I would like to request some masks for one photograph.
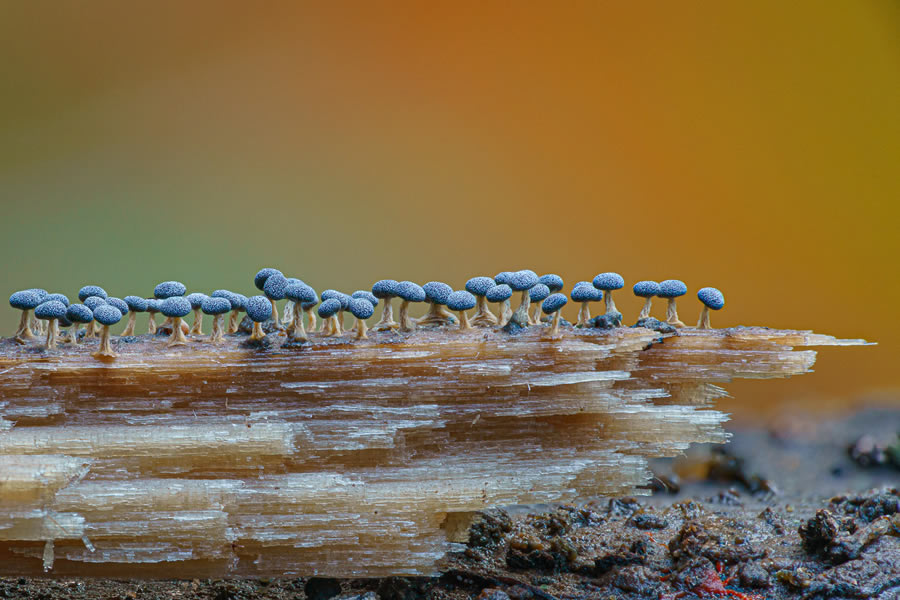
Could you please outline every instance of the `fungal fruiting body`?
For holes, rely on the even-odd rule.
[[[213,317],[212,330],[209,339],[209,343],[221,343],[224,339],[224,331],[223,324],[224,314],[228,313],[231,309],[231,304],[227,298],[219,297],[205,297],[201,303],[201,309],[203,313]]]
[[[42,297],[34,290],[24,290],[13,293],[9,299],[10,306],[22,312],[19,325],[14,337],[17,341],[23,342],[36,336],[31,328],[30,321],[31,311],[41,304]]]
[[[253,322],[253,329],[249,339],[252,341],[258,341],[263,339],[266,335],[262,327],[262,323],[272,318],[273,314],[272,304],[266,296],[262,295],[256,295],[247,299],[246,310],[248,316]]]
[[[315,331],[317,321],[315,311],[313,310],[319,302],[319,298],[313,289],[313,300],[302,303],[301,308],[303,312],[307,317],[307,328],[309,332]]]
[[[190,302],[193,312],[193,323],[188,334],[197,335],[201,335],[202,333],[203,318],[202,305],[203,300],[207,298],[206,294],[198,293],[192,293],[185,298]]]
[[[364,290],[358,290],[350,295],[350,299],[363,299],[367,301],[372,305],[373,309],[378,306],[379,300],[375,295],[368,291]],[[358,319],[352,309],[349,310],[354,316],[354,323],[352,327],[353,330],[358,330],[359,325],[358,323]]]
[[[718,289],[710,287],[704,287],[697,292],[698,299],[704,304],[697,327],[699,329],[711,329],[709,314],[709,310],[719,310],[723,308],[725,303],[723,294]]]
[[[93,310],[93,319],[102,326],[100,344],[98,350],[93,355],[98,358],[113,358],[119,355],[111,348],[109,327],[116,324],[121,320],[122,316],[121,312],[114,306],[104,303]]]
[[[288,284],[287,278],[280,273],[274,273],[267,278],[263,287],[264,294],[269,299],[272,306],[272,318],[274,326],[278,329],[283,329],[279,319],[276,301],[284,299],[284,291]]]
[[[592,283],[595,288],[604,292],[604,298],[606,306],[606,315],[620,315],[616,308],[612,292],[624,287],[624,280],[619,273],[609,272],[599,274],[594,278]]]
[[[431,281],[422,286],[426,296],[426,302],[430,305],[427,313],[416,322],[421,326],[432,326],[443,325],[449,322],[455,322],[455,318],[445,307],[447,298],[453,291],[451,287],[443,282]]]
[[[470,310],[476,306],[476,297],[471,293],[464,290],[452,292],[447,298],[446,304],[449,309],[455,311],[459,314],[459,330],[463,331],[471,328],[466,311]]]
[[[583,281],[577,283],[573,288],[570,294],[572,301],[581,303],[575,327],[590,327],[589,322],[591,318],[589,303],[602,300],[603,296],[603,292],[592,286],[591,282]]]
[[[341,302],[336,298],[323,299],[316,312],[322,320],[321,333],[326,336],[331,336],[338,335],[334,323],[333,318],[341,308]]]
[[[368,299],[362,298],[351,298],[348,304],[348,308],[356,319],[356,339],[367,339],[367,329],[366,319],[370,318],[374,313],[374,306]]]
[[[35,308],[35,316],[39,319],[48,321],[46,344],[48,350],[56,349],[57,345],[56,340],[58,332],[57,320],[64,318],[66,314],[67,306],[62,302],[58,300],[50,300],[42,303]]]
[[[161,301],[156,299],[147,299],[147,306],[146,311],[148,314],[148,334],[153,335],[157,334],[158,327],[154,316],[160,311]]]
[[[281,275],[283,278],[283,273],[277,269],[271,268],[264,268],[257,272],[254,278],[254,284],[256,288],[265,293],[265,283],[272,275]],[[277,307],[274,302],[271,302],[273,314],[272,317],[277,327],[279,322],[278,320]]]
[[[82,299],[82,303],[84,304],[93,311],[98,307],[106,304],[106,301],[104,297],[96,296],[90,296]],[[87,327],[85,337],[90,338],[95,337],[96,331],[95,321],[91,321]]]
[[[70,337],[70,343],[78,345],[78,325],[81,323],[90,323],[93,319],[93,313],[88,307],[83,304],[71,304],[66,311],[66,318],[72,325],[72,329]]]
[[[322,292],[321,297],[322,301],[335,300],[339,303],[339,309],[329,317],[326,322],[322,322],[322,331],[328,330],[328,335],[341,335],[344,333],[343,324],[343,312],[349,308],[349,296],[336,290],[328,289]]]
[[[157,300],[164,301],[169,298],[174,297],[180,297],[184,295],[186,291],[186,286],[180,282],[174,281],[166,281],[157,285],[154,290],[154,296]],[[158,328],[166,330],[173,325],[173,317],[168,316]]]
[[[501,327],[505,326],[512,314],[510,306],[510,299],[512,295],[512,290],[510,286],[505,284],[498,284],[488,290],[485,295],[488,301],[494,303],[500,303],[499,311],[500,315],[498,323]]]
[[[547,297],[543,302],[541,306],[542,311],[548,315],[552,315],[552,322],[551,327],[548,333],[548,337],[556,337],[559,333],[559,329],[561,309],[567,304],[567,299],[565,295],[560,293],[554,293]]]
[[[400,328],[400,324],[394,321],[393,316],[392,299],[399,295],[399,282],[391,279],[384,279],[376,282],[371,289],[371,293],[378,299],[383,301],[382,315],[380,320],[373,326],[373,330],[380,331]]]
[[[513,291],[521,292],[520,303],[510,320],[515,320],[519,325],[524,327],[529,324],[530,295],[530,291],[538,282],[538,277],[533,271],[527,270],[523,270],[514,273],[508,278],[507,282]]]
[[[500,326],[504,326],[510,319],[513,313],[509,300],[508,299],[502,303],[500,307],[499,322],[498,320]],[[496,285],[507,285],[512,290],[510,283],[510,279],[513,275],[513,272],[505,271],[495,275],[494,279]]]
[[[172,320],[172,332],[166,346],[184,345],[188,342],[184,331],[182,327],[182,319],[192,311],[191,304],[184,296],[172,296],[163,301],[161,307],[161,312],[168,318]]]
[[[634,284],[633,289],[634,295],[646,299],[638,318],[638,320],[650,317],[652,305],[652,298],[658,294],[660,290],[660,284],[654,281],[645,280]]]
[[[660,290],[656,296],[667,299],[667,315],[666,322],[678,328],[685,327],[685,324],[678,318],[676,303],[676,298],[687,294],[687,288],[685,283],[679,280],[667,280],[660,282]]]
[[[281,314],[281,325],[288,331],[292,325],[295,313],[295,302],[285,295],[286,301]],[[303,284],[305,285],[303,281],[296,278],[287,278],[287,287],[296,284]]]
[[[246,297],[227,290],[220,289],[213,292],[210,297],[219,297],[228,300],[231,305],[231,314],[225,332],[230,334],[238,332],[239,327],[239,314],[241,310],[245,310],[246,304]]]
[[[488,307],[487,302],[486,293],[497,284],[491,277],[480,276],[469,279],[466,283],[465,289],[476,297],[476,311],[471,321],[471,325],[482,327],[490,327],[498,323],[498,319]]]
[[[30,327],[34,335],[39,336],[44,333],[44,321],[37,319],[32,310],[30,317]],[[44,302],[49,294],[46,290],[39,288],[33,288],[27,291],[33,292],[38,295],[39,300],[37,304]]]
[[[293,314],[288,331],[289,338],[295,340],[306,342],[308,339],[303,321],[303,310],[304,305],[315,302],[317,297],[315,291],[309,286],[301,282],[299,283],[289,284],[285,289],[285,296],[293,305]]]
[[[409,304],[412,302],[424,302],[426,299],[426,294],[423,288],[417,284],[411,281],[402,281],[398,283],[397,292],[402,301],[401,302],[399,313],[399,325],[401,331],[412,331],[416,325],[409,315]]]
[[[541,320],[540,316],[541,310],[541,302],[551,294],[549,287],[542,283],[538,283],[529,290],[530,301],[535,305],[534,314],[529,316],[529,323],[533,325],[540,324]]]
[[[146,312],[147,310],[148,303],[147,299],[137,296],[130,295],[123,298],[128,307],[128,320],[125,328],[121,334],[121,336],[133,336],[136,322],[136,314],[139,312]]]
[[[120,313],[121,313],[123,318],[130,313],[130,309],[127,303],[122,299],[115,297],[110,296],[106,299],[106,303],[119,309]]]

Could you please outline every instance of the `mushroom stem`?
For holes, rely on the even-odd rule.
[[[552,324],[547,337],[557,337],[559,334],[559,329],[561,310],[556,310],[553,315]]]
[[[644,305],[639,315],[638,320],[650,317],[652,301],[652,297],[646,297]]]
[[[148,333],[151,335],[155,335],[158,328],[155,319],[155,313],[149,313],[148,328]],[[91,323],[89,323],[87,328],[91,328]],[[85,337],[88,337],[87,333]]]
[[[383,305],[382,316],[378,323],[375,324],[372,329],[378,331],[401,328],[401,324],[395,322],[393,318],[392,297],[383,298]],[[401,303],[401,314],[402,316],[403,305]],[[405,300],[403,304],[407,304]]]
[[[403,331],[412,331],[415,327],[415,325],[409,317],[409,306],[410,302],[404,299],[401,303],[399,313],[399,328]]]
[[[282,318],[281,322],[284,327],[287,328],[293,324],[293,320],[297,312],[294,310],[295,304],[293,301],[289,300],[285,303],[282,313]]]
[[[188,334],[197,335],[202,335],[203,315],[200,308],[193,309],[194,316],[193,324]]]
[[[308,330],[313,333],[316,329],[317,321],[315,313],[312,308],[305,309],[304,311],[307,315],[308,319]]]
[[[304,342],[309,341],[304,327],[302,315],[302,305],[294,303],[293,306],[293,317],[291,321],[291,327],[289,331],[289,335],[290,339]]]
[[[667,323],[680,328],[686,326],[678,317],[675,298],[668,298],[667,309]]]
[[[270,298],[269,298],[272,308],[272,318],[274,325],[277,329],[283,329],[279,319],[279,315],[276,303],[276,301]]]
[[[38,319],[33,313],[31,313],[29,331],[33,331],[32,337],[43,334],[43,322]]]
[[[109,326],[103,326],[98,351],[93,354],[94,357],[104,357],[113,358],[119,355],[113,351],[110,341]]]
[[[226,332],[230,334],[237,333],[239,329],[239,310],[232,310],[230,314],[228,326]]]
[[[356,339],[368,339],[367,333],[368,327],[364,319],[357,318],[356,325]]]
[[[342,309],[333,317],[335,324],[336,335],[342,335],[345,333],[344,324],[344,310]]]
[[[183,345],[188,343],[182,328],[182,321],[181,317],[174,317],[172,320],[172,326],[173,330],[167,344],[168,347],[179,345]]]
[[[448,319],[455,320],[455,317],[442,305],[433,302],[429,302],[429,309],[427,313],[417,321],[417,325],[442,325],[446,323]]]
[[[258,341],[263,339],[266,335],[262,327],[262,324],[258,322],[254,322],[253,326],[252,333],[249,339],[252,341]]]
[[[55,319],[48,321],[46,342],[46,346],[48,350],[52,350],[57,348],[56,333],[57,333],[55,325],[58,322]]]
[[[223,333],[223,329],[222,325],[223,321],[223,315],[214,315],[213,320],[212,329],[209,340],[210,343],[218,343],[222,342],[224,338]]]
[[[530,322],[529,312],[530,306],[530,294],[529,290],[522,290],[520,304],[515,313],[515,318],[518,323],[522,323],[529,324]]]
[[[613,290],[607,290],[604,294],[604,299],[606,307],[606,314],[612,314],[618,312],[613,298]]]
[[[511,304],[509,299],[505,299],[501,305],[500,311],[500,315],[499,324],[501,327],[506,325],[512,316],[513,312],[511,308]]]
[[[588,327],[591,316],[589,305],[589,302],[582,302],[579,311],[576,326],[579,327]]]
[[[471,321],[472,325],[482,327],[490,327],[498,323],[498,319],[488,307],[486,296],[476,296],[476,312]]]
[[[18,329],[15,335],[15,339],[22,341],[36,337],[30,326],[30,316],[31,310],[23,310]]]
[[[697,328],[700,329],[711,329],[711,326],[709,314],[709,308],[704,305],[702,309],[700,317],[698,321]]]
[[[459,330],[463,331],[471,329],[471,327],[466,311],[458,311],[459,317]]]
[[[96,330],[95,321],[92,321],[87,324],[86,333],[85,337],[90,338],[95,337]],[[151,333],[155,333],[155,322],[154,327]]]
[[[529,317],[529,325],[539,325],[541,322],[541,318],[540,316],[541,312],[541,308],[539,303],[536,304],[533,313]]]
[[[78,339],[78,323],[73,323],[72,326],[69,338],[70,343],[77,345],[79,344]]]
[[[136,313],[133,311],[129,311],[128,321],[125,328],[121,334],[121,336],[130,336],[134,335],[135,326],[136,322]]]

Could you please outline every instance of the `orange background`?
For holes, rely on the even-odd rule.
[[[692,291],[681,305],[686,322],[697,318],[696,289],[709,284],[724,290],[727,304],[713,325],[755,324],[806,329],[879,341],[878,347],[823,351],[815,374],[786,382],[732,385],[739,398],[724,405],[745,415],[762,414],[813,397],[810,408],[875,396],[896,399],[899,327],[897,318],[900,197],[900,5],[896,2],[600,3],[327,3],[163,2],[147,3],[43,1],[6,3],[0,21],[0,165],[2,293],[37,286],[74,295],[82,283],[102,283],[113,295],[148,294],[159,280],[180,279],[193,291],[227,287],[249,292],[256,269],[271,264],[316,286],[353,291],[381,278],[446,281],[458,289],[469,276],[523,268],[559,272],[570,284],[610,269],[622,273],[628,286],[640,279],[683,278]],[[628,292],[617,302],[631,320],[640,305]],[[9,309],[0,323],[10,333],[18,317]]]

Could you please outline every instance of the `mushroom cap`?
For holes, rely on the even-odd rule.
[[[513,276],[513,272],[507,271],[502,272],[498,273],[494,276],[494,280],[496,284],[509,284],[509,278]]]
[[[147,299],[147,307],[146,311],[150,314],[160,312],[162,303],[162,300],[154,299]]]
[[[538,283],[533,287],[529,290],[529,297],[532,302],[538,302],[543,300],[548,297],[551,293],[549,287],[542,283]]]
[[[295,284],[304,284],[306,283],[297,278],[290,277],[288,278],[287,279],[288,285]]]
[[[287,278],[280,273],[273,273],[266,280],[263,287],[264,294],[271,300],[282,300],[285,296],[284,291],[288,284]]]
[[[392,298],[398,295],[397,290],[399,283],[398,281],[390,279],[384,279],[376,282],[371,288],[371,292],[376,298],[387,299]]]
[[[40,294],[33,290],[22,290],[12,294],[9,299],[10,306],[16,309],[23,310],[30,310],[35,308],[43,302]]]
[[[509,299],[512,295],[512,288],[506,284],[498,284],[488,290],[485,296],[488,301],[496,303],[497,302],[502,302]]]
[[[719,310],[723,308],[725,303],[723,293],[716,288],[710,287],[704,287],[698,291],[697,295],[699,300],[710,309],[715,310]]]
[[[490,289],[496,285],[495,280],[489,277],[480,276],[471,278],[465,283],[465,290],[477,296],[484,296],[487,292]]]
[[[127,303],[123,300],[119,298],[115,297],[108,297],[106,300],[107,304],[114,306],[121,312],[124,317],[129,311],[129,307]]]
[[[93,319],[93,313],[90,308],[89,308],[83,304],[71,304],[66,311],[66,318],[73,323],[90,323]]]
[[[114,306],[107,304],[103,304],[93,310],[93,318],[102,325],[107,326],[115,325],[117,323],[122,319],[122,313]]]
[[[434,304],[443,305],[445,304],[448,297],[453,291],[451,287],[443,282],[432,281],[427,283],[423,286],[426,296],[426,300]]]
[[[610,291],[620,289],[624,286],[624,279],[617,273],[609,272],[599,274],[593,279],[592,283],[595,288],[606,291]]]
[[[233,293],[234,299],[232,303],[233,310],[235,310],[235,306],[237,306],[237,310],[246,311],[247,302],[249,301],[248,297],[243,295],[239,293]]]
[[[59,320],[58,318],[58,323],[61,328],[69,327],[73,325],[73,321],[72,323],[67,317],[67,315],[62,316]]]
[[[451,293],[446,300],[446,305],[450,310],[457,311],[462,311],[469,310],[475,307],[476,303],[476,297],[471,293],[464,290],[459,290]]]
[[[69,298],[63,294],[57,293],[51,293],[53,294],[48,294],[44,297],[43,302],[54,301],[58,301],[63,303],[67,308],[70,304]]]
[[[233,310],[239,310],[244,309],[246,302],[241,300],[240,295],[228,290],[219,289],[214,291],[210,296],[216,298],[223,298],[229,301]]]
[[[426,300],[426,294],[423,288],[417,284],[411,281],[400,281],[397,290],[399,297],[408,302],[422,302]]]
[[[255,322],[263,322],[271,318],[273,313],[271,303],[267,297],[263,295],[256,295],[247,299],[245,308],[248,316]]]
[[[78,297],[81,302],[84,302],[85,299],[92,296],[96,296],[105,299],[109,296],[107,293],[102,287],[94,285],[88,285],[81,288],[78,293]]]
[[[37,293],[38,295],[41,299],[43,301],[49,293],[45,289],[41,288],[32,288],[27,291],[31,291]]]
[[[154,297],[163,300],[171,297],[182,296],[186,293],[186,286],[180,282],[174,281],[166,281],[157,285],[154,290]]]
[[[359,290],[351,294],[351,299],[357,299],[359,298],[364,299],[371,303],[373,307],[378,305],[379,300],[374,294],[368,291],[364,290]]]
[[[559,275],[553,274],[546,274],[539,277],[539,282],[547,286],[552,293],[560,291],[564,287],[564,283],[563,279]]]
[[[364,320],[370,318],[374,313],[374,306],[368,299],[360,297],[361,298],[351,298],[349,304],[349,309],[352,315],[358,319]]]
[[[336,298],[330,298],[323,301],[317,310],[318,315],[322,318],[327,318],[336,314],[341,308],[340,300]]]
[[[559,310],[566,305],[568,300],[564,294],[560,293],[553,293],[544,300],[541,306],[542,311],[546,314],[551,314]]]
[[[284,292],[285,297],[292,301],[302,303],[315,302],[317,299],[314,289],[303,282],[286,285]]]
[[[201,310],[208,315],[220,315],[230,312],[232,309],[230,301],[226,298],[222,297],[205,297],[201,303]]]
[[[585,285],[576,285],[572,290],[570,295],[572,300],[576,302],[589,302],[602,300],[603,296],[603,292],[595,288],[592,285],[589,284]]]
[[[322,292],[321,297],[323,302],[332,299],[337,300],[341,305],[339,310],[348,310],[349,306],[350,296],[339,291],[331,289],[329,289]]]
[[[313,290],[313,300],[307,302],[303,302],[300,307],[304,310],[308,310],[314,307],[319,301],[319,297],[313,288],[309,288]]]
[[[144,298],[136,296],[130,295],[124,298],[125,303],[127,304],[130,311],[135,313],[140,312],[145,312],[147,309],[148,300]]]
[[[687,287],[684,282],[677,280],[666,280],[661,282],[660,283],[660,290],[657,295],[658,297],[667,298],[675,298],[687,294]]]
[[[183,317],[188,315],[192,310],[190,302],[185,298],[181,296],[172,296],[162,301],[160,312],[167,317]]]
[[[186,296],[187,299],[191,304],[192,309],[201,309],[203,300],[208,297],[206,294],[200,293],[192,293]]]
[[[104,298],[97,296],[90,296],[82,300],[83,304],[93,311],[99,306],[106,304],[106,300]]]
[[[42,303],[35,308],[35,315],[38,319],[47,320],[59,319],[65,317],[67,308],[67,306],[58,300],[50,300]]]
[[[533,271],[527,270],[524,270],[513,273],[512,276],[508,279],[507,284],[515,291],[524,291],[529,290],[533,287],[538,284],[538,277]]]
[[[275,274],[279,274],[283,275],[283,273],[277,269],[271,268],[263,268],[255,275],[254,280],[254,284],[260,291],[264,290],[264,286],[266,281],[271,275]]]
[[[643,297],[646,298],[653,297],[659,294],[660,290],[660,284],[654,281],[646,280],[637,282],[633,287],[633,292],[635,296]]]

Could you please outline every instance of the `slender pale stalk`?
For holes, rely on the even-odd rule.
[[[112,349],[110,341],[109,326],[103,326],[101,334],[100,343],[98,351],[93,354],[94,357],[101,358],[113,358],[119,355]]]
[[[309,308],[304,310],[308,318],[308,327],[307,327],[310,332],[314,332],[316,329],[317,321],[315,313],[313,310],[313,306]]]
[[[463,331],[471,329],[471,327],[466,311],[458,311],[459,317],[459,330]]]
[[[88,323],[86,329],[86,333],[85,338],[90,338],[95,337],[97,329],[95,322],[96,321],[92,321]],[[154,329],[151,333],[155,333],[155,326]]]
[[[417,325],[442,325],[446,324],[448,320],[455,320],[456,318],[445,306],[435,303],[429,302],[429,309],[427,313],[417,321]]]
[[[344,324],[344,311],[342,308],[333,318],[335,322],[336,335],[342,335],[345,333]]]
[[[149,313],[148,330],[149,335],[155,335],[158,328],[155,319],[155,315],[154,311]],[[88,324],[88,328],[90,329],[94,322]]]
[[[57,329],[56,325],[57,321],[55,319],[51,319],[47,324],[46,344],[47,350],[53,350],[57,348]]]
[[[548,337],[557,337],[559,334],[559,328],[561,316],[561,310],[554,311],[551,328],[548,333]]]
[[[504,326],[508,323],[511,318],[513,314],[511,307],[511,303],[509,299],[507,299],[502,302],[501,308],[500,327]]]
[[[30,316],[31,310],[23,310],[18,329],[15,335],[15,340],[22,341],[34,338],[35,335],[30,326]]]
[[[604,292],[604,297],[606,308],[606,314],[610,314],[618,312],[613,298],[613,290],[608,290]]]
[[[252,333],[249,339],[252,341],[257,341],[261,340],[266,337],[266,335],[262,327],[262,324],[258,322],[254,322]]]
[[[277,329],[283,329],[279,319],[279,315],[276,303],[276,301],[270,298],[269,298],[272,308],[272,318],[274,325]]]
[[[309,340],[305,330],[303,322],[302,308],[300,304],[294,303],[293,306],[293,317],[291,321],[291,327],[289,330],[289,335],[290,339],[305,342]]]
[[[209,340],[210,343],[220,343],[224,340],[223,329],[223,315],[214,315],[213,320],[212,329]]]
[[[498,317],[488,308],[487,299],[485,296],[476,296],[476,312],[471,321],[471,325],[482,327],[490,327],[498,323]]]
[[[579,327],[588,327],[591,316],[589,305],[589,302],[582,302],[579,311],[576,326]]]
[[[73,323],[72,326],[69,338],[70,343],[77,345],[79,344],[78,339],[78,323]]]
[[[516,321],[521,324],[522,323],[529,324],[530,322],[529,314],[530,304],[530,294],[529,290],[522,290],[520,304],[514,314]]]
[[[136,320],[136,313],[130,310],[128,314],[128,320],[125,328],[121,334],[121,336],[133,336],[135,328]]]
[[[29,331],[33,331],[34,333],[31,337],[35,337],[43,334],[44,332],[43,322],[40,320],[32,313],[30,317],[30,324]]]
[[[295,304],[293,301],[289,300],[285,304],[282,313],[282,317],[281,322],[284,328],[287,329],[293,325],[293,320],[297,312],[294,310]]]
[[[378,323],[375,324],[372,329],[376,331],[380,331],[401,328],[401,324],[394,321],[392,303],[393,297],[387,297],[383,299],[382,316]],[[402,310],[402,304],[401,306],[401,312]]]
[[[168,341],[167,346],[170,347],[177,345],[183,345],[187,343],[187,339],[182,328],[182,321],[181,317],[174,317],[172,320],[172,333]]]
[[[399,326],[401,331],[412,331],[415,327],[415,323],[409,318],[409,306],[410,302],[404,299],[401,303],[399,313]]]
[[[709,308],[704,305],[697,325],[697,329],[711,329],[711,326],[709,312]]]
[[[676,302],[676,298],[668,298],[667,311],[667,323],[679,328],[685,327],[685,324],[681,321],[680,321],[677,313]]]
[[[194,315],[193,324],[188,334],[197,335],[202,335],[203,314],[200,308],[194,309],[193,310]]]
[[[228,326],[226,332],[230,334],[237,333],[239,329],[240,320],[239,319],[239,310],[236,309],[231,311]]]
[[[646,297],[644,305],[639,315],[638,320],[651,317],[650,316],[652,304],[652,297]]]
[[[367,333],[368,327],[364,319],[357,318],[356,325],[356,339],[368,339]]]

